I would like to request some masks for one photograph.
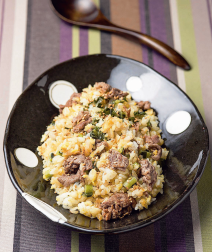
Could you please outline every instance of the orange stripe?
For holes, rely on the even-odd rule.
[[[110,0],[111,17],[111,21],[118,25],[123,26],[127,28],[132,29],[139,31],[140,31],[140,22],[139,5],[139,1],[137,0],[131,0],[133,1],[125,0]],[[112,37],[112,54],[115,54],[128,57],[139,61],[142,61],[142,51],[141,46],[139,42],[129,41],[128,39],[113,34]]]

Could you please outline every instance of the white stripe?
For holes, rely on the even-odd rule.
[[[11,109],[15,101],[22,91],[23,79],[24,66],[25,48],[26,30],[27,14],[27,10],[28,0],[15,0],[15,14],[13,39],[12,56],[11,72],[10,81],[9,109]],[[3,196],[3,200],[1,222],[1,229],[0,242],[1,246],[0,249],[3,251],[13,251],[13,245],[14,225],[15,221],[16,199],[16,192],[6,172],[5,174],[4,183],[4,187]]]
[[[192,219],[193,229],[194,241],[195,251],[199,252],[203,251],[202,244],[201,228],[200,223],[199,212],[197,194],[196,187],[192,193],[191,192],[190,199],[191,205]],[[178,15],[177,5],[176,0],[169,0],[171,16],[172,29],[173,33],[174,46],[176,50],[180,53],[181,53],[181,39],[179,26]],[[186,85],[185,81],[184,70],[177,68],[177,72],[178,84],[183,91],[186,91]]]
[[[181,43],[179,26],[178,17],[176,0],[169,0],[170,5],[171,19],[173,36],[174,44],[175,49],[180,53],[181,53]],[[186,91],[186,87],[184,74],[184,70],[178,67],[177,68],[177,74],[178,84],[180,88],[184,91]]]
[[[197,192],[196,187],[192,193],[191,192],[190,198],[192,214],[192,218],[193,228],[194,237],[195,251],[199,252],[203,251],[202,243],[201,228],[199,215],[198,200],[197,196]]]

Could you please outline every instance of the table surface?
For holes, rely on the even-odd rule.
[[[197,106],[206,122],[210,133],[212,129],[212,115],[210,111],[212,104],[212,0],[206,0],[114,0],[95,0],[105,15],[114,22],[123,26],[147,33],[163,41],[182,53],[192,66],[192,70],[187,72],[177,68],[161,56],[137,43],[115,35],[90,29],[81,28],[67,24],[57,18],[50,9],[48,0],[0,0],[0,114],[1,140],[3,138],[6,121],[9,113],[15,101],[22,91],[38,76],[53,65],[78,56],[97,53],[105,53],[121,55],[143,62],[152,67],[178,85],[188,94]],[[81,234],[52,222],[40,214],[30,206],[17,194],[8,177],[5,166],[2,152],[0,158],[1,165],[0,188],[0,251],[32,251],[55,251],[59,252],[74,251],[86,252],[119,251],[123,252],[138,251],[212,251],[212,178],[211,161],[209,157],[204,173],[197,187],[187,199],[171,213],[161,220],[145,228],[121,235],[99,236]]]

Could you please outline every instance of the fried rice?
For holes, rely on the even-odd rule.
[[[147,209],[150,204],[155,200],[158,193],[163,193],[164,176],[162,172],[161,162],[167,158],[168,150],[163,147],[164,141],[161,137],[161,130],[158,125],[159,123],[155,112],[148,101],[143,101],[137,102],[133,100],[129,92],[123,92],[105,83],[97,83],[93,86],[90,85],[79,94],[74,93],[66,104],[60,106],[60,114],[54,118],[52,122],[48,127],[41,140],[41,146],[37,147],[39,155],[43,158],[43,178],[51,183],[51,187],[58,195],[56,198],[57,204],[75,214],[79,213],[92,218],[96,218],[99,220],[107,220],[121,218],[131,213],[133,209],[138,210]]]

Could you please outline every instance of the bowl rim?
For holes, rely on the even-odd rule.
[[[112,58],[128,60],[143,65],[158,74],[181,91],[191,103],[196,111],[201,122],[204,126],[205,133],[207,137],[207,150],[205,154],[205,159],[203,165],[201,161],[198,171],[200,171],[199,175],[195,178],[182,194],[174,201],[174,205],[169,205],[163,209],[163,214],[156,214],[152,220],[146,219],[146,222],[142,223],[136,223],[125,226],[112,229],[99,230],[97,229],[89,229],[74,225],[67,222],[62,223],[58,222],[61,225],[66,226],[71,228],[75,231],[86,233],[97,234],[120,234],[136,230],[147,226],[159,220],[164,217],[172,211],[184,201],[191,193],[197,185],[203,173],[208,159],[209,151],[209,135],[207,127],[198,109],[194,103],[191,99],[180,87],[157,71],[151,67],[144,63],[134,59],[118,55],[110,54],[103,54],[94,54],[82,56],[74,58],[68,60],[55,65],[51,67],[37,77],[19,96],[15,102],[9,114],[6,125],[3,143],[3,148],[4,156],[7,172],[12,183],[15,188],[25,201],[38,212],[50,220],[49,218],[30,204],[22,195],[23,191],[18,184],[12,171],[9,160],[9,153],[7,153],[7,140],[9,132],[10,124],[11,119],[15,111],[17,105],[21,99],[24,94],[39,80],[50,71],[59,66],[77,60],[82,60],[86,58],[97,56],[102,56]]]

